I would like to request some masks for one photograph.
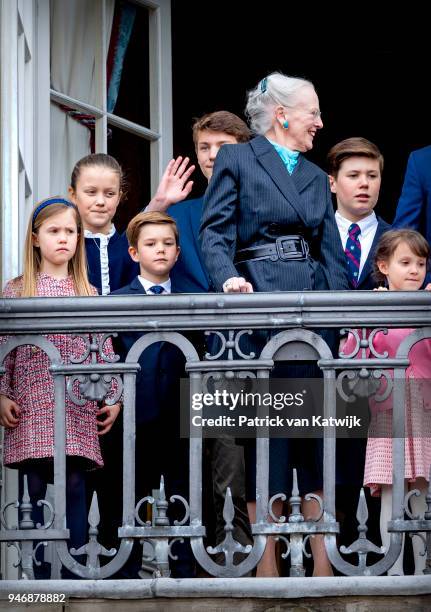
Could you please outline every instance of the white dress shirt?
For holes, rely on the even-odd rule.
[[[110,232],[108,234],[98,233],[93,233],[85,228],[84,233],[85,238],[92,238],[99,250],[100,254],[101,280],[102,295],[108,295],[110,292],[109,263],[108,250],[108,244],[111,237],[115,234],[116,230],[114,224],[112,224]],[[95,240],[98,239],[99,243]]]
[[[360,228],[361,232],[358,237],[361,247],[361,255],[359,273],[359,279],[366,261],[369,255],[370,251],[378,226],[378,221],[374,211],[368,216],[358,221],[354,222],[345,218],[337,210],[335,213],[335,217],[343,247],[345,250],[348,237],[348,229],[352,223],[356,223]]]
[[[151,287],[155,286],[156,285],[163,287],[164,291],[163,293],[171,293],[171,282],[170,277],[167,281],[160,283],[156,283],[145,278],[139,275],[138,277],[143,287],[146,292],[151,294],[153,293],[149,291]]]

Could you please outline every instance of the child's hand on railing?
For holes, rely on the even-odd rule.
[[[105,405],[96,412],[97,419],[98,423],[98,435],[104,435],[108,433],[111,429],[122,407],[120,403],[112,405]]]
[[[17,403],[4,395],[0,395],[0,425],[2,425],[6,428],[14,428],[18,426],[19,422],[19,418],[21,410]]]

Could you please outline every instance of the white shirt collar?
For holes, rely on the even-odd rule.
[[[363,237],[367,235],[367,233],[376,227],[378,222],[376,215],[373,210],[370,215],[356,222],[361,230],[361,236]],[[353,222],[349,220],[344,217],[336,210],[335,215],[337,224],[340,230],[347,233],[350,226]]]
[[[108,234],[100,233],[93,233],[89,230],[85,229],[84,234],[85,238],[98,238],[99,240],[109,242],[109,239],[115,234],[116,230],[116,229],[113,223],[110,230]]]
[[[138,278],[147,294],[149,291],[150,287],[152,287],[155,285],[159,285],[163,287],[165,293],[171,293],[171,282],[170,278],[166,281],[162,283],[156,283],[145,278],[139,275]]]

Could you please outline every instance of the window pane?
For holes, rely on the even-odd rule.
[[[108,111],[146,127],[150,127],[149,90],[149,14],[146,8],[133,3],[116,0],[115,8],[107,62]]]
[[[123,231],[126,227],[131,218],[147,205],[151,197],[150,170],[150,142],[120,129],[110,126],[108,138],[108,153],[116,158],[122,167],[125,176],[126,188],[126,196],[119,207],[114,221],[117,229]]]

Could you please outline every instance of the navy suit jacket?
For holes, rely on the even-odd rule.
[[[357,287],[350,286],[351,289],[358,290],[372,290],[378,285],[372,276],[374,255],[379,241],[382,235],[392,227],[379,217],[377,217],[378,223],[376,232],[368,256],[361,273]]]
[[[212,177],[205,195],[203,216],[200,231],[201,247],[205,265],[216,289],[220,291],[225,280],[234,276],[244,276],[253,286],[256,291],[299,291],[310,289],[349,289],[343,250],[333,211],[328,178],[322,170],[301,155],[293,173],[289,174],[272,144],[264,136],[258,136],[246,144],[222,146],[217,156]],[[313,244],[312,258],[298,261],[264,260],[254,260],[235,265],[234,258],[237,250],[275,242],[277,236],[301,233]]]
[[[128,252],[128,241],[125,233],[120,234],[117,230],[110,239],[108,243],[109,275],[110,279],[110,291],[112,292],[130,283],[135,276],[139,273],[139,265],[132,260]],[[90,283],[97,288],[99,295],[102,290],[99,243],[99,238],[85,238],[85,242],[89,279]]]
[[[136,422],[137,426],[165,417],[166,427],[176,427],[179,407],[179,386],[181,377],[185,377],[185,359],[183,353],[175,346],[167,342],[157,342],[148,347],[141,355],[139,361],[141,368],[136,377]],[[136,340],[147,332],[131,332],[129,333],[120,333],[118,337],[114,339],[114,348],[123,360]],[[146,292],[137,276],[130,284],[112,293],[115,295],[146,295]],[[175,289],[174,282],[171,289]]]
[[[411,228],[419,231],[431,244],[431,146],[428,146],[412,152],[409,157],[402,191],[397,208],[393,228]]]
[[[168,210],[169,215],[175,220],[178,227],[179,233],[180,255],[175,265],[170,274],[173,284],[175,282],[176,292],[187,293],[200,293],[209,291],[209,280],[204,266],[198,238],[203,206],[203,197],[196,199],[188,200],[172,206]]]

